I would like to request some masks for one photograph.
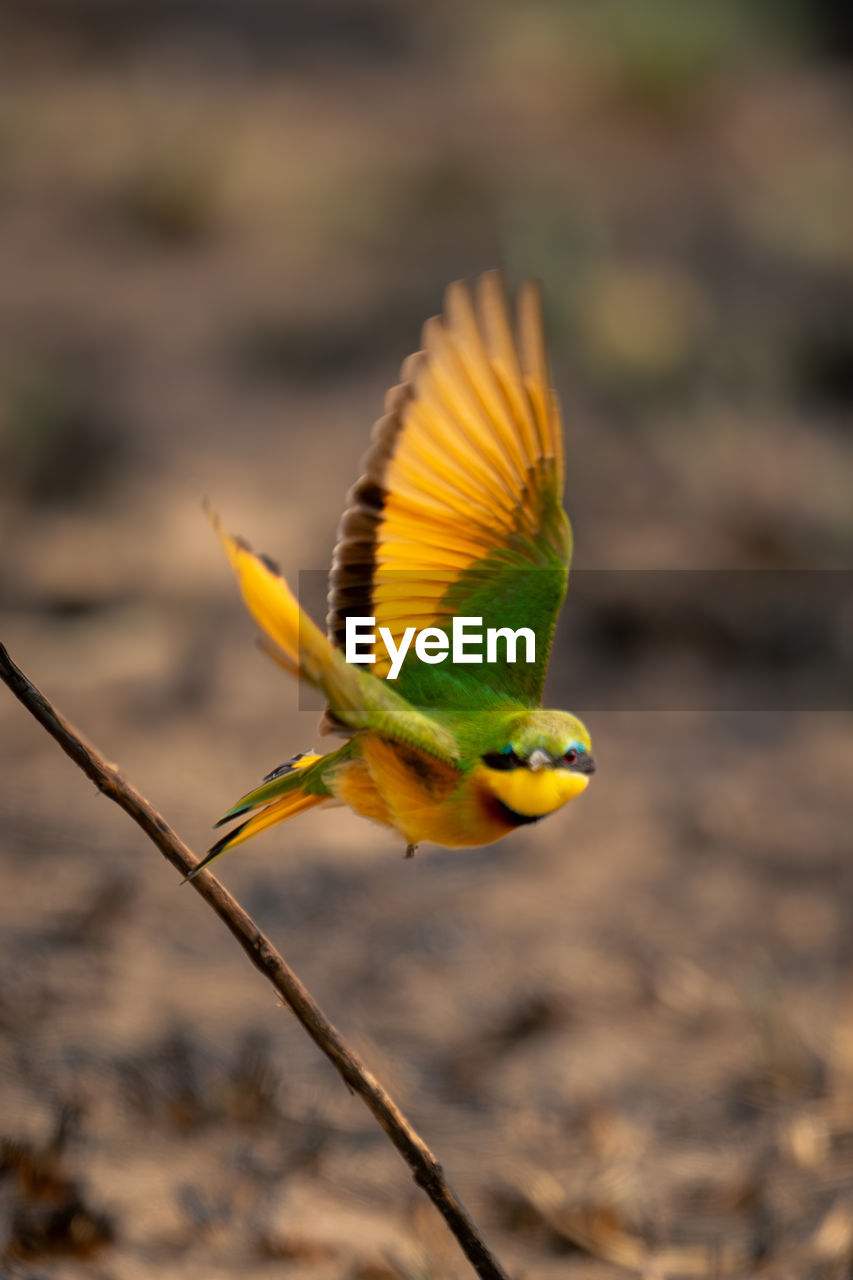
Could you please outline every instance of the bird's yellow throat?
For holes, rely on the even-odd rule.
[[[481,765],[478,771],[479,776],[490,793],[516,814],[529,818],[543,817],[555,811],[584,790],[589,783],[589,775],[558,768],[545,768],[535,771],[522,767],[504,771],[492,769]]]

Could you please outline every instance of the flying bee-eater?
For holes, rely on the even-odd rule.
[[[324,755],[306,751],[280,766],[231,808],[216,825],[244,819],[216,842],[197,870],[256,834],[314,806],[342,805],[399,833],[410,855],[423,840],[457,848],[484,845],[551,814],[585,789],[595,768],[588,731],[573,714],[541,708],[542,690],[556,617],[566,592],[573,537],[563,506],[562,424],[548,366],[539,285],[528,281],[519,292],[513,326],[499,272],[488,272],[471,286],[459,281],[448,286],[443,314],[426,322],[422,348],[403,363],[400,384],[392,388],[340,523],[329,583],[326,635],[302,610],[274,562],[225,532],[212,517],[268,651],[291,673],[321,691],[328,703],[319,732],[342,735],[345,744]],[[457,649],[454,623],[477,624],[490,635],[486,659],[464,644]],[[358,627],[358,660],[346,661]]]

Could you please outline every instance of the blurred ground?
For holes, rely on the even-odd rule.
[[[383,395],[449,280],[503,262],[513,278],[544,277],[570,457],[568,497],[581,569],[850,570],[853,553],[853,36],[841,4],[490,3],[152,4],[5,0],[0,26],[0,636],[28,672],[201,852],[222,809],[278,761],[315,743],[315,716],[261,654],[200,508],[202,495],[289,572],[327,565],[337,517]],[[641,602],[567,621],[552,664],[551,701],[585,712],[584,678],[625,688],[625,704],[587,713],[601,769],[584,800],[531,832],[471,854],[429,850],[405,863],[394,839],[343,813],[311,815],[235,854],[221,872],[424,1134],[511,1273],[529,1276],[849,1276],[853,1262],[853,1042],[850,715],[734,698],[725,714],[706,709],[739,660],[737,646],[674,653],[659,611]],[[248,966],[209,912],[8,696],[0,696],[2,986],[0,990],[0,1224],[8,1276],[332,1278],[455,1277],[469,1274],[387,1141]],[[684,698],[673,711],[639,710],[630,688],[675,669]]]

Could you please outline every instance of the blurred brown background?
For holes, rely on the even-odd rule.
[[[408,5],[389,1],[3,0],[0,24],[0,635],[22,666],[201,852],[221,811],[281,759],[317,743],[314,714],[298,711],[295,689],[253,648],[253,631],[199,505],[207,493],[231,526],[295,573],[328,565],[337,517],[383,395],[450,279],[502,263],[513,280],[543,277],[569,454],[568,498],[581,569],[850,570],[853,547],[853,25],[843,3],[629,0]],[[405,864],[392,837],[344,813],[312,814],[232,855],[221,873],[421,1129],[507,1266],[520,1276],[710,1275],[847,1277],[853,1255],[853,1024],[850,927],[850,712],[698,709],[740,661],[738,648],[670,649],[670,630],[644,599],[573,625],[571,595],[552,670],[551,701],[584,709],[584,676],[626,687],[625,708],[588,714],[601,770],[583,800],[532,831],[469,854],[427,849]],[[469,1273],[382,1134],[249,967],[208,910],[7,695],[1,696],[0,1248],[8,1276],[460,1277]],[[661,669],[682,681],[682,710],[634,711],[630,690]]]

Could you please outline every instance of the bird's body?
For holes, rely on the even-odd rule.
[[[202,865],[267,827],[314,806],[340,804],[399,833],[409,853],[424,840],[456,848],[486,844],[553,812],[584,789],[594,768],[587,730],[568,712],[541,710],[541,694],[555,620],[567,583],[572,534],[562,506],[562,430],[547,368],[538,291],[531,283],[520,292],[517,335],[512,332],[499,276],[490,272],[478,281],[474,297],[463,283],[449,286],[444,316],[424,326],[424,350],[405,362],[402,384],[390,391],[364,467],[341,522],[330,582],[327,636],[303,613],[274,564],[217,527],[251,612],[281,666],[323,691],[329,702],[320,730],[344,735],[345,744],[324,756],[308,752],[279,767],[226,814],[222,822],[250,815],[213,847]],[[450,640],[455,621],[477,622],[497,638],[479,658]],[[370,621],[376,630],[348,662],[349,627]]]

